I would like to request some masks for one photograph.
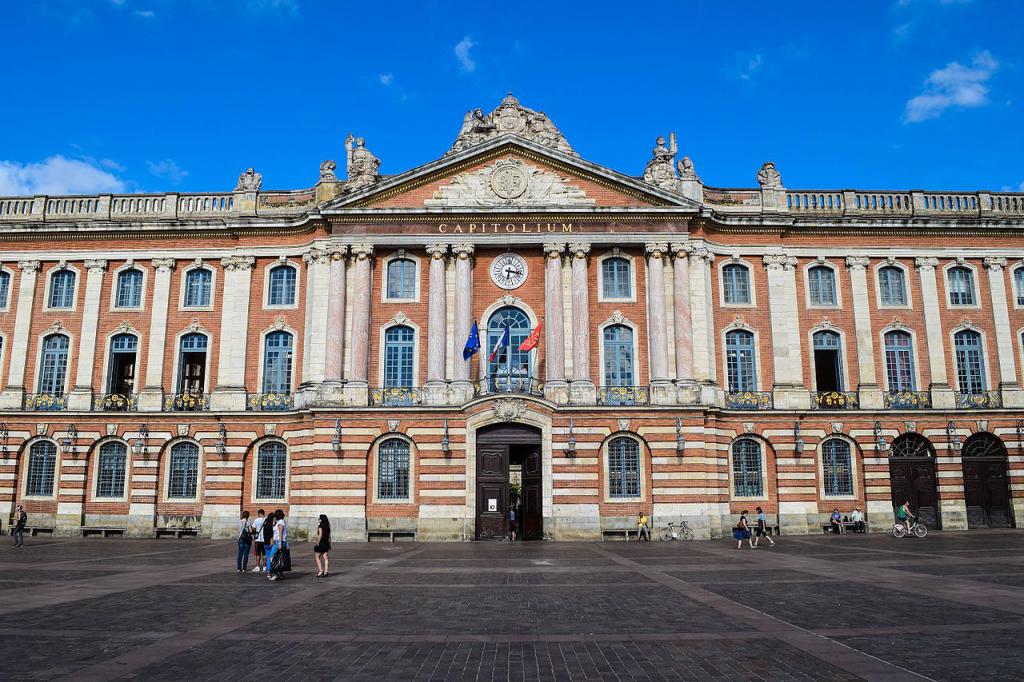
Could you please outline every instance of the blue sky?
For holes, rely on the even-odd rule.
[[[707,185],[751,187],[761,162],[774,159],[788,188],[1024,189],[1024,43],[1019,38],[1024,2],[971,0],[898,0],[852,3],[667,2],[663,3],[319,2],[308,0],[37,0],[4,3],[0,25],[0,59],[6,67],[0,90],[0,193],[231,190],[240,171],[251,165],[263,173],[265,189],[311,187],[325,158],[343,161],[346,133],[363,136],[389,175],[438,158],[453,141],[466,110],[479,106],[490,111],[509,89],[528,107],[545,111],[583,157],[627,174],[640,175],[656,136],[674,130]]]

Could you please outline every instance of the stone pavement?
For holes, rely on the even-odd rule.
[[[295,571],[278,584],[234,572],[235,543],[220,541],[31,538],[22,550],[0,543],[0,679],[137,680],[267,679],[450,680],[685,680],[1024,679],[1024,550],[1021,531],[937,532],[922,540],[875,535],[781,537],[777,547],[737,552],[732,542],[658,543],[594,543],[336,544],[331,578],[315,579],[310,544],[293,547]]]

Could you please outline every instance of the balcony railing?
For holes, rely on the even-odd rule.
[[[202,393],[195,393],[188,392],[167,396],[164,402],[164,411],[204,411],[209,410],[210,405],[209,396]]]
[[[773,409],[773,399],[771,391],[727,391],[725,394],[725,405],[727,409],[748,410],[769,410]]]
[[[542,382],[527,376],[519,376],[497,375],[473,383],[473,398],[490,395],[505,394],[518,394],[542,397],[544,386]]]
[[[887,409],[926,409],[931,407],[931,397],[929,391],[896,391],[884,393],[884,407]]]
[[[94,411],[124,412],[137,410],[137,395],[133,394],[129,394],[111,393],[112,394],[101,394],[94,396],[93,407]]]
[[[998,408],[1002,406],[1001,396],[999,391],[992,390],[967,393],[959,392],[955,392],[955,403],[957,408],[966,409],[975,409]]]
[[[42,393],[36,394],[25,394],[23,400],[23,408],[27,411],[58,411],[67,409],[67,395]]]
[[[812,403],[812,409],[823,410],[839,410],[858,409],[859,405],[859,397],[857,391],[819,391],[812,394],[814,399]]]
[[[247,394],[246,409],[250,411],[284,411],[294,409],[294,397],[291,393],[269,392],[263,393],[251,393]]]
[[[415,406],[422,403],[422,393],[420,389],[409,387],[387,387],[385,388],[371,389],[370,394],[370,401],[371,405],[395,407]]]
[[[608,386],[597,389],[597,404],[601,405],[618,406],[647,405],[650,400],[650,393],[648,387],[644,386]]]

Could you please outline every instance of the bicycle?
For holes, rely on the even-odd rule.
[[[924,538],[928,532],[926,525],[920,522],[918,517],[913,517],[911,527],[909,532],[918,538]],[[900,521],[895,521],[892,530],[893,537],[900,538],[905,537],[908,533],[906,525]]]
[[[665,528],[663,528],[660,534],[660,540],[665,541],[677,540],[684,541],[693,541],[695,538],[693,531],[689,528],[687,521],[682,521],[677,531],[673,522],[669,522]]]

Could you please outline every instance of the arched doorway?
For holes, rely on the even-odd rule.
[[[542,436],[538,429],[524,424],[506,423],[480,428],[476,440],[476,523],[475,536],[477,541],[510,538],[509,509],[516,509],[517,538],[524,540],[539,540],[543,539]]]
[[[989,433],[978,433],[967,439],[961,450],[968,528],[1007,527],[1011,526],[1010,498],[1008,489],[1007,460],[1008,453],[1005,446],[999,438]]]
[[[919,434],[907,433],[895,439],[891,446],[889,460],[891,493],[894,509],[909,500],[911,509],[931,528],[939,528],[941,518],[939,512],[934,449],[929,441]]]

